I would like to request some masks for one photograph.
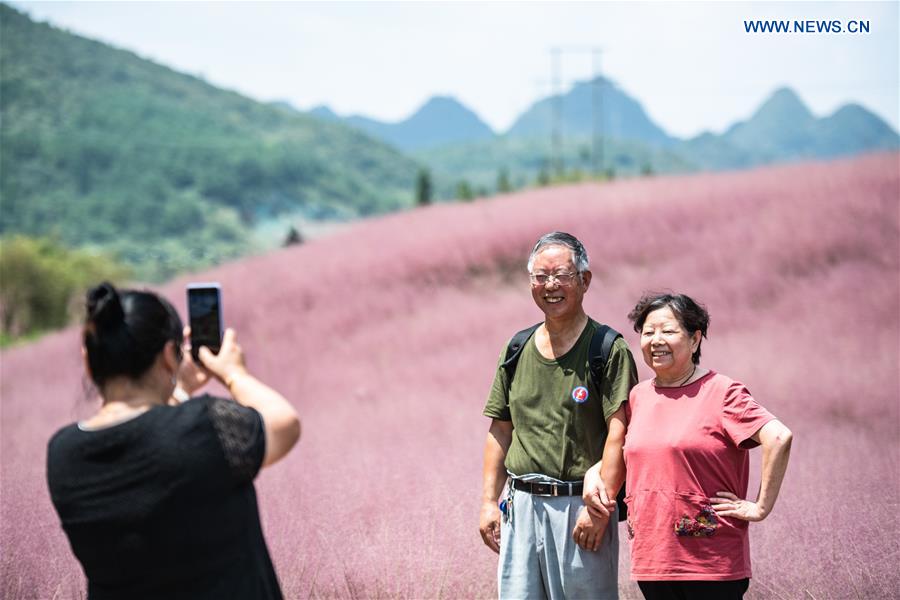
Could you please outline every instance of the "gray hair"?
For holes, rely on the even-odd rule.
[[[538,240],[530,254],[527,265],[528,272],[531,273],[536,255],[543,249],[549,246],[562,246],[568,248],[572,253],[572,259],[578,273],[583,273],[589,269],[589,257],[582,243],[576,238],[568,233],[558,231],[554,231],[544,235]]]

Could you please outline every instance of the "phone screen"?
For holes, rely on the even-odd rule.
[[[218,353],[221,347],[222,327],[221,296],[221,289],[218,284],[213,283],[209,284],[192,284],[187,287],[187,294],[189,321],[191,330],[192,357],[198,362],[198,354],[200,346],[206,346],[214,353]]]

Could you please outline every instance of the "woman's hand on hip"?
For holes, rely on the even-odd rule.
[[[710,502],[717,516],[724,517],[730,517],[753,522],[757,522],[763,520],[768,514],[755,502],[739,498],[735,495],[729,492],[719,491],[716,497],[710,498]]]

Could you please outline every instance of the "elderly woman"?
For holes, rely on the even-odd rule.
[[[87,577],[89,598],[281,598],[281,592],[262,534],[253,480],[261,467],[278,461],[291,449],[299,435],[299,420],[292,406],[282,396],[249,374],[233,330],[227,330],[218,355],[200,347],[201,369],[192,361],[190,352],[183,351],[183,336],[189,335],[170,303],[151,292],[120,291],[104,283],[88,292],[83,351],[86,369],[104,401],[93,417],[60,429],[48,443],[47,472],[51,497],[71,546]],[[235,400],[204,395],[189,400],[187,395],[200,389],[212,377],[226,387]]]
[[[748,522],[765,520],[774,507],[788,463],[792,433],[754,399],[743,384],[700,365],[701,341],[707,334],[709,315],[703,307],[684,294],[644,295],[628,316],[640,336],[643,358],[656,376],[633,387],[627,404],[615,415],[599,472],[595,466],[585,477],[585,500],[594,512],[607,513],[625,477],[628,509],[628,534],[631,541],[632,573],[646,599],[740,599],[748,588],[751,575]],[[761,485],[756,501],[746,500],[749,474],[749,449],[759,445],[763,447]]]

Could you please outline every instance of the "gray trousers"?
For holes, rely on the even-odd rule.
[[[618,537],[617,514],[612,515],[600,546],[596,552],[584,550],[573,540],[572,535],[579,512],[584,505],[581,496],[555,497],[537,496],[518,490],[513,493],[511,519],[502,518],[500,552],[498,567],[498,587],[500,599],[583,599],[618,600]]]

